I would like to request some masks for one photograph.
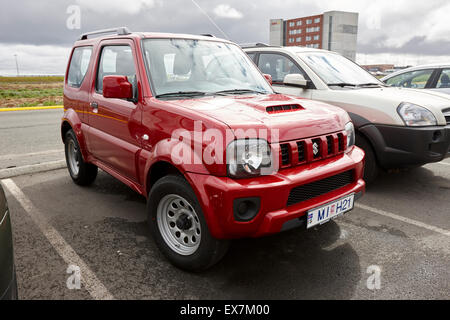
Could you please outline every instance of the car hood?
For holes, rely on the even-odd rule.
[[[245,130],[252,129],[268,129],[268,142],[286,141],[322,135],[344,130],[345,125],[350,119],[347,113],[341,109],[322,102],[314,101],[278,94],[271,95],[261,95],[223,96],[207,97],[199,99],[194,99],[170,101],[172,104],[189,109],[220,121],[224,123],[235,132],[239,129]],[[298,109],[275,111],[268,111],[268,108],[285,107],[295,105]]]
[[[405,88],[389,87],[383,87],[379,88],[372,88],[333,90],[317,90],[317,94],[312,97],[341,107],[348,111],[364,117],[374,123],[379,123],[399,125],[404,125],[403,121],[397,113],[397,107],[403,102],[407,102],[419,105],[425,107],[433,113],[438,121],[438,125],[445,125],[446,123],[442,110],[450,108],[450,97],[447,95],[427,90],[421,90]]]

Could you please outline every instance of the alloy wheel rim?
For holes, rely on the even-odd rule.
[[[201,227],[199,218],[192,205],[185,199],[178,195],[170,194],[163,197],[158,204],[157,213],[157,222],[159,230],[165,242],[170,248],[172,250],[179,254],[184,256],[191,255],[196,252],[200,244],[201,238]]]
[[[78,149],[75,143],[72,139],[70,139],[68,145],[68,156],[69,164],[71,171],[73,175],[78,176],[80,164],[79,158],[79,154]]]

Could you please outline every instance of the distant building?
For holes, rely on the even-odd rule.
[[[302,46],[329,50],[339,53],[352,60],[355,61],[356,57],[357,38],[358,28],[358,13],[335,11],[331,11],[318,15],[287,20],[279,19],[270,19],[270,45],[277,46]]]
[[[393,70],[395,66],[392,64],[378,64],[376,65],[362,65],[363,68],[370,72],[385,72],[388,70]]]

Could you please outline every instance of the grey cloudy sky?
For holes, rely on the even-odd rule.
[[[447,19],[450,12],[450,2],[446,0],[429,0],[425,1],[407,0],[359,0],[317,0],[313,1],[295,0],[195,0],[199,5],[232,40],[238,43],[259,42],[269,42],[269,18],[292,18],[321,13],[325,11],[336,10],[359,12],[358,56],[357,63],[376,63],[415,64],[450,60],[450,26]],[[22,73],[48,73],[63,74],[71,45],[82,32],[116,26],[128,26],[131,30],[192,33],[212,33],[218,36],[223,36],[191,0],[21,0],[11,1],[1,0],[0,27],[3,31],[0,35],[0,74],[15,74],[14,54],[18,54],[19,64]],[[81,10],[81,30],[71,30],[66,27],[66,22],[69,16],[67,10],[70,5],[77,5]]]

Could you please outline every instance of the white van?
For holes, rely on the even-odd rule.
[[[419,166],[432,162],[439,162],[450,155],[450,96],[435,92],[387,86],[355,63],[336,53],[324,50],[301,47],[274,47],[259,45],[243,49],[253,60],[263,73],[271,75],[273,86],[276,92],[322,101],[341,107],[347,111],[352,119],[357,132],[355,143],[366,151],[365,181],[369,183],[375,179],[380,168],[386,169]]]

